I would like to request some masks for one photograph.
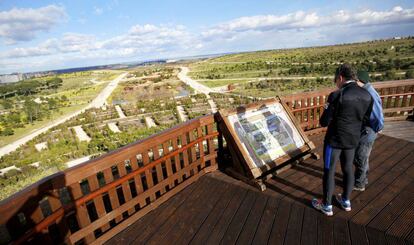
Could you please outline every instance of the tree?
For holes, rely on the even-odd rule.
[[[6,109],[11,109],[13,108],[13,104],[12,101],[8,100],[10,99],[6,99],[1,102],[1,103],[5,110]]]
[[[24,112],[25,112],[29,122],[32,123],[34,122],[32,121],[39,119],[40,113],[40,105],[36,103],[32,100],[25,100],[24,105]]]
[[[48,99],[47,98],[48,106],[49,110],[52,110],[57,108],[57,104],[58,104],[56,100],[52,98]]]
[[[13,135],[14,133],[13,129],[12,129],[8,127],[6,128],[1,131],[0,130],[0,135],[2,136],[6,136]]]
[[[22,127],[23,125],[21,123],[21,117],[20,113],[17,112],[13,112],[9,114],[7,120],[8,118],[8,123],[9,123],[15,127]]]
[[[414,70],[408,70],[405,75],[405,76],[407,79],[414,78]]]
[[[32,80],[34,81],[24,81],[18,84],[17,87],[18,94],[23,95],[30,95],[36,92],[38,87],[42,86],[41,85],[37,80]]]
[[[60,78],[56,77],[51,79],[50,79],[46,81],[46,84],[48,88],[53,88],[55,89],[59,87],[63,84],[63,80]]]
[[[384,75],[386,79],[392,80],[397,78],[396,72],[393,70],[389,70],[387,71],[386,71],[385,75]]]

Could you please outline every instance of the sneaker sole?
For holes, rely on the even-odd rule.
[[[312,201],[312,207],[315,209],[328,216],[333,216],[333,211],[327,212],[323,211],[323,209],[320,209],[316,207],[313,203]]]

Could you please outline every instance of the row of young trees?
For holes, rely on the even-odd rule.
[[[268,63],[261,61],[255,61],[253,62],[248,62],[240,64],[228,65],[221,67],[215,67],[205,72],[201,72],[196,75],[197,78],[202,79],[223,79],[233,72],[239,72],[259,70],[268,70],[268,72],[259,74],[264,77],[274,74],[285,76],[298,76],[315,75],[320,76],[333,74],[339,63],[327,63],[291,64]],[[372,60],[358,60],[351,62],[355,67],[357,69],[363,69],[369,72],[386,72],[392,70],[401,70],[405,71],[414,69],[414,59],[409,58],[407,59],[391,58],[383,60],[376,57]],[[345,60],[340,61],[345,63]]]
[[[34,99],[30,96],[24,98],[23,102],[16,105],[13,103],[17,100],[5,99],[1,100],[1,105],[9,112],[0,115],[0,136],[6,136],[14,134],[14,129],[23,127],[28,124],[34,123],[36,121],[47,119],[51,114],[53,112],[66,105],[68,101],[67,97],[63,96],[59,98],[45,98],[41,97],[37,103]]]
[[[308,91],[323,87],[332,86],[332,79],[324,78],[315,78],[317,79],[312,79],[282,80],[278,80],[270,79],[256,82],[248,83],[244,85],[244,89],[261,89],[259,90],[267,89],[271,91],[284,93],[285,92],[299,90]]]
[[[26,96],[34,94],[44,89],[55,89],[59,87],[63,84],[63,80],[59,77],[55,77],[50,79],[44,80],[25,80],[18,82],[5,84],[0,86],[0,97],[7,98],[5,97],[10,97],[20,95]]]

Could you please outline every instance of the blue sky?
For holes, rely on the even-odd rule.
[[[414,1],[276,1],[264,0],[258,1],[236,0],[191,1],[187,0],[143,1],[124,1],[118,0],[96,1],[8,1],[0,0],[0,73],[36,71],[154,59],[227,52],[313,46],[361,41],[398,36],[414,35]]]

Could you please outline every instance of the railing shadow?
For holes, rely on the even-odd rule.
[[[36,188],[30,189],[29,193],[18,193],[18,196],[13,196],[10,198],[21,198],[25,199],[24,203],[18,207],[12,206],[8,208],[10,213],[3,222],[2,229],[6,229],[0,238],[0,244],[6,244],[13,241],[13,244],[62,244],[66,242],[65,238],[69,234],[70,230],[65,218],[66,210],[63,211],[63,216],[50,225],[44,225],[43,221],[55,212],[55,211],[63,206],[61,194],[59,190],[65,187],[65,183],[64,172],[56,174],[51,178],[41,183],[37,183]],[[73,199],[68,196],[71,200],[67,200],[63,202],[70,203]],[[40,192],[44,195],[39,195]],[[30,194],[30,197],[25,197]]]
[[[320,185],[310,185],[311,187],[307,189],[307,185],[300,185],[286,179],[282,177],[277,176],[273,176],[272,180],[285,186],[289,188],[289,190],[286,190],[271,183],[267,182],[267,187],[273,191],[278,193],[283,196],[287,198],[303,204],[308,205],[311,200],[301,196],[310,196],[320,198],[323,196],[314,190],[319,187],[322,188]],[[301,172],[305,174],[301,178],[309,178],[310,182],[318,180],[319,182],[323,176],[323,168],[318,167],[308,163],[302,163],[292,166],[293,170]],[[335,176],[335,181],[336,185],[343,188],[342,174],[336,173]],[[292,193],[297,193],[296,195]]]
[[[292,169],[294,169],[298,171],[304,172],[315,177],[322,178],[323,176],[323,168],[321,167],[315,166],[315,165],[304,162],[300,162],[302,163],[292,166]],[[336,178],[341,178],[344,176],[341,174],[336,172],[335,175]]]
[[[292,193],[274,185],[270,183],[267,183],[266,186],[273,191],[278,193],[287,198],[303,204],[306,205],[308,205],[310,201],[309,199],[293,195]],[[315,193],[317,192],[312,192],[303,188],[299,187],[299,189],[303,189],[305,191],[309,194],[316,197],[321,197],[321,194]],[[298,186],[290,182],[286,181],[282,181],[280,182],[284,182],[285,185],[294,188],[298,187]],[[276,180],[274,181],[278,181],[280,180]]]

